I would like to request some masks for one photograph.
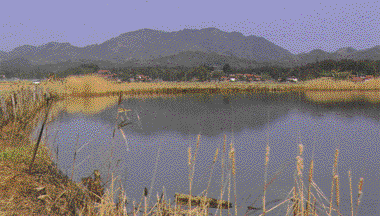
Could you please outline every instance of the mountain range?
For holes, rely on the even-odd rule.
[[[56,68],[53,70],[61,70],[61,68],[86,62],[92,62],[106,67],[141,66],[176,66],[180,65],[187,66],[196,66],[201,64],[222,65],[228,63],[233,67],[258,67],[266,65],[277,65],[289,67],[330,59],[337,60],[344,58],[356,60],[380,60],[380,45],[364,50],[356,50],[351,47],[345,47],[331,53],[318,49],[296,55],[285,49],[263,38],[252,35],[247,37],[238,32],[225,32],[215,28],[206,28],[200,30],[186,29],[173,32],[165,32],[157,30],[143,29],[122,34],[103,43],[80,47],[73,46],[69,43],[50,42],[41,46],[24,45],[16,48],[9,52],[0,51],[0,70],[5,67],[13,67],[22,68],[34,66],[42,66]]]

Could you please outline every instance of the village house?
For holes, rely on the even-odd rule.
[[[115,80],[117,75],[118,74],[110,74],[112,73],[108,70],[99,70],[97,74],[97,75],[106,79],[113,80]]]
[[[324,80],[333,79],[332,77],[328,77],[324,76],[326,77],[320,77],[320,79],[326,79]]]
[[[223,81],[228,81],[228,77],[224,76],[223,76],[218,80]]]
[[[286,78],[286,81],[289,82],[298,82],[298,79],[295,77],[294,76]]]
[[[157,83],[159,82],[163,82],[164,81],[160,78],[157,78],[153,80],[151,81]]]
[[[149,78],[149,76],[141,75],[136,75],[136,81],[147,82],[153,81],[151,80],[153,79]]]
[[[365,78],[365,82],[370,80],[375,78],[374,77],[373,75],[367,75]]]
[[[237,81],[238,80],[242,80],[244,77],[244,75],[242,74],[236,74]]]
[[[356,77],[356,76],[352,78],[352,82],[357,83],[362,82],[365,80],[360,77]]]
[[[262,77],[258,75],[253,75],[252,81],[262,81]]]

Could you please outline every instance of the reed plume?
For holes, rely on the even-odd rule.
[[[311,160],[310,167],[309,176],[309,180],[308,195],[308,199],[306,209],[306,215],[308,216],[309,214],[309,213],[311,206],[311,189],[313,174],[313,170],[314,162],[315,161]]]
[[[335,179],[336,174],[337,176],[337,165],[338,161],[339,149],[336,149],[335,156],[335,160],[333,170],[333,175],[332,182],[331,191],[330,204],[329,211],[329,215],[331,215],[332,207],[333,194]]]
[[[356,211],[355,215],[357,215],[357,213],[359,206],[362,196],[362,188],[364,179],[362,178],[361,177],[358,185],[358,197]]]
[[[230,152],[230,159],[232,163],[232,171],[234,182],[234,189],[235,205],[235,215],[237,215],[237,211],[236,196],[236,168],[235,164],[236,166],[235,155],[235,151],[233,147]]]

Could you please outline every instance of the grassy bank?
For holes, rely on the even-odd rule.
[[[61,215],[70,214],[75,203],[84,205],[83,201],[86,195],[79,187],[58,171],[50,159],[50,151],[43,140],[34,141],[30,139],[32,133],[41,120],[51,118],[51,116],[47,115],[49,107],[47,101],[47,97],[39,97],[32,99],[34,95],[33,92],[23,90],[22,92],[10,92],[0,95],[2,114],[0,118],[0,186],[2,193],[0,193],[0,213],[3,215],[47,215],[54,211],[56,215]],[[49,97],[49,101],[54,99]]]

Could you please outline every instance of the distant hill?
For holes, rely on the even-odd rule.
[[[269,61],[273,61],[280,58],[291,58],[293,55],[288,51],[261,37],[251,36],[246,37],[241,33],[234,32],[230,33],[214,28],[205,28],[207,29],[195,30],[186,29],[175,32],[164,32],[156,30],[146,29],[125,33],[118,36],[98,45],[90,45],[82,48],[74,46],[68,43],[51,42],[38,47],[27,45],[20,46],[9,52],[0,54],[0,58],[7,60],[23,57],[36,64],[56,63],[66,61],[70,59],[73,61],[81,59],[98,60],[108,60],[114,63],[127,61],[133,59],[143,60],[152,59],[173,55],[186,51],[201,51],[207,53],[213,52],[226,55],[233,55],[240,58],[244,58],[260,62]]]
[[[174,66],[178,65],[191,66],[205,63],[214,64],[221,64],[228,63],[233,67],[256,67],[262,65],[277,65],[288,67],[331,59],[338,60],[344,58],[358,60],[365,59],[380,60],[380,45],[364,50],[356,50],[351,47],[343,48],[331,53],[318,49],[296,55],[281,47],[261,37],[253,36],[246,36],[238,32],[225,32],[215,28],[206,28],[199,30],[186,29],[172,32],[164,32],[157,30],[145,29],[124,33],[101,44],[95,44],[84,47],[77,47],[68,43],[50,42],[41,46],[22,45],[9,52],[0,51],[0,71],[2,65],[11,66],[11,62],[15,63],[16,68],[23,64],[17,62],[21,59],[28,61],[28,67],[40,66],[44,65],[52,71],[67,67],[83,61],[90,61],[104,67],[141,66],[152,66],[157,65]]]
[[[356,60],[354,61],[363,60],[373,60],[375,61],[380,60],[380,46],[376,46],[371,48],[362,50],[357,50],[351,47],[349,47],[341,48],[336,51],[332,53],[326,52],[322,50],[318,49],[313,50],[307,53],[302,53],[295,56],[296,65],[297,64],[302,64],[313,63],[317,61],[321,61],[329,59],[336,60],[346,59]]]

